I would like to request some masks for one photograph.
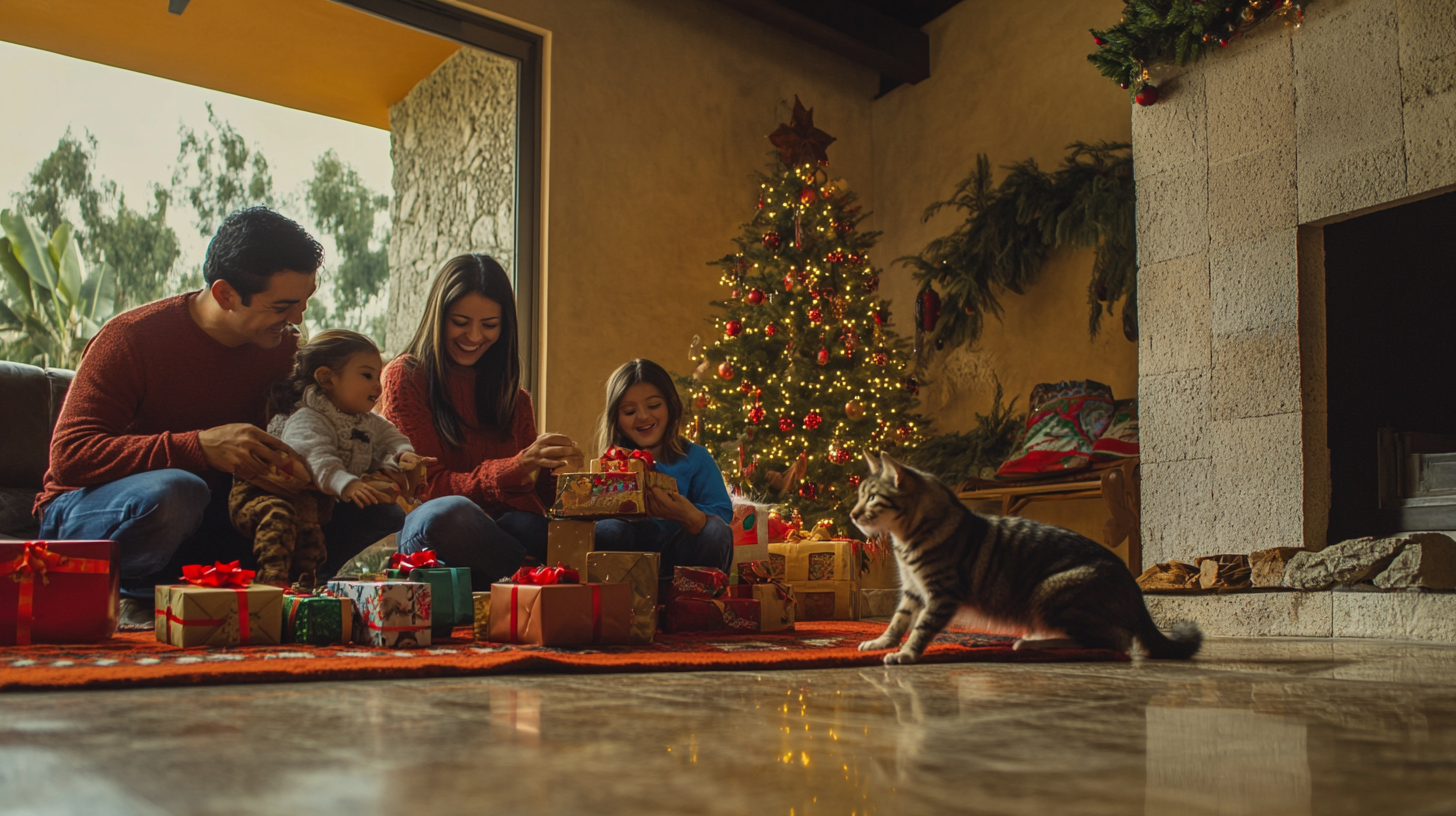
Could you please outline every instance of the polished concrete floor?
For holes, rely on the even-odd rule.
[[[1456,647],[1366,641],[1214,639],[1192,663],[977,665],[795,672],[548,676],[7,695],[0,698],[0,814],[387,814],[646,813],[784,816],[891,814],[1456,814]]]

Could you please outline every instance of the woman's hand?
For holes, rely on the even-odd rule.
[[[648,514],[653,517],[676,521],[689,533],[695,535],[701,531],[707,522],[707,515],[687,498],[678,493],[667,491],[655,486],[648,486],[646,493],[646,501]]]
[[[553,470],[566,464],[570,456],[580,456],[581,452],[570,438],[561,434],[543,433],[528,447],[519,454],[519,460],[522,467],[529,471]]]
[[[393,504],[394,498],[370,486],[360,479],[356,479],[342,490],[340,497],[343,501],[350,502],[361,508],[377,504]]]
[[[406,472],[411,471],[422,465],[428,467],[438,463],[438,459],[434,457],[425,457],[411,451],[407,451],[399,454],[398,459],[400,472]]]

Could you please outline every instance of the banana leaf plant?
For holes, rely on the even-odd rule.
[[[117,279],[114,270],[107,264],[98,264],[88,273],[71,225],[63,222],[48,238],[33,220],[7,209],[0,212],[0,267],[4,280],[0,295],[0,358],[46,367],[75,369],[87,343],[117,310]]]

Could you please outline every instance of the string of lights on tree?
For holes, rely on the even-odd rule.
[[[1091,31],[1098,50],[1087,57],[1101,73],[1131,92],[1139,106],[1157,103],[1159,90],[1151,81],[1151,67],[1157,63],[1172,61],[1181,66],[1200,59],[1213,46],[1226,47],[1235,39],[1268,20],[1278,18],[1298,28],[1304,16],[1304,9],[1311,0],[1126,0],[1122,20],[1110,29]]]
[[[877,296],[880,272],[868,256],[879,234],[857,228],[866,215],[844,180],[830,180],[826,147],[836,139],[813,125],[812,114],[796,98],[791,119],[769,137],[777,152],[769,174],[760,174],[756,213],[734,240],[739,251],[713,262],[730,297],[711,304],[721,311],[712,318],[717,339],[693,345],[696,373],[680,381],[691,416],[690,433],[713,453],[737,494],[782,505],[808,519],[827,519],[846,533],[865,451],[913,447],[925,437],[926,422],[914,412],[920,383],[905,371],[910,358],[905,342],[890,329],[888,305]]]

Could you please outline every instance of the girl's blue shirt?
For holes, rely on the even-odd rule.
[[[684,440],[687,448],[687,454],[671,464],[656,462],[658,471],[673,478],[677,482],[678,491],[706,514],[719,517],[731,527],[733,516],[733,508],[721,471],[707,449],[697,444]],[[660,525],[669,525],[675,530],[678,526],[676,522],[660,519],[654,519]]]

